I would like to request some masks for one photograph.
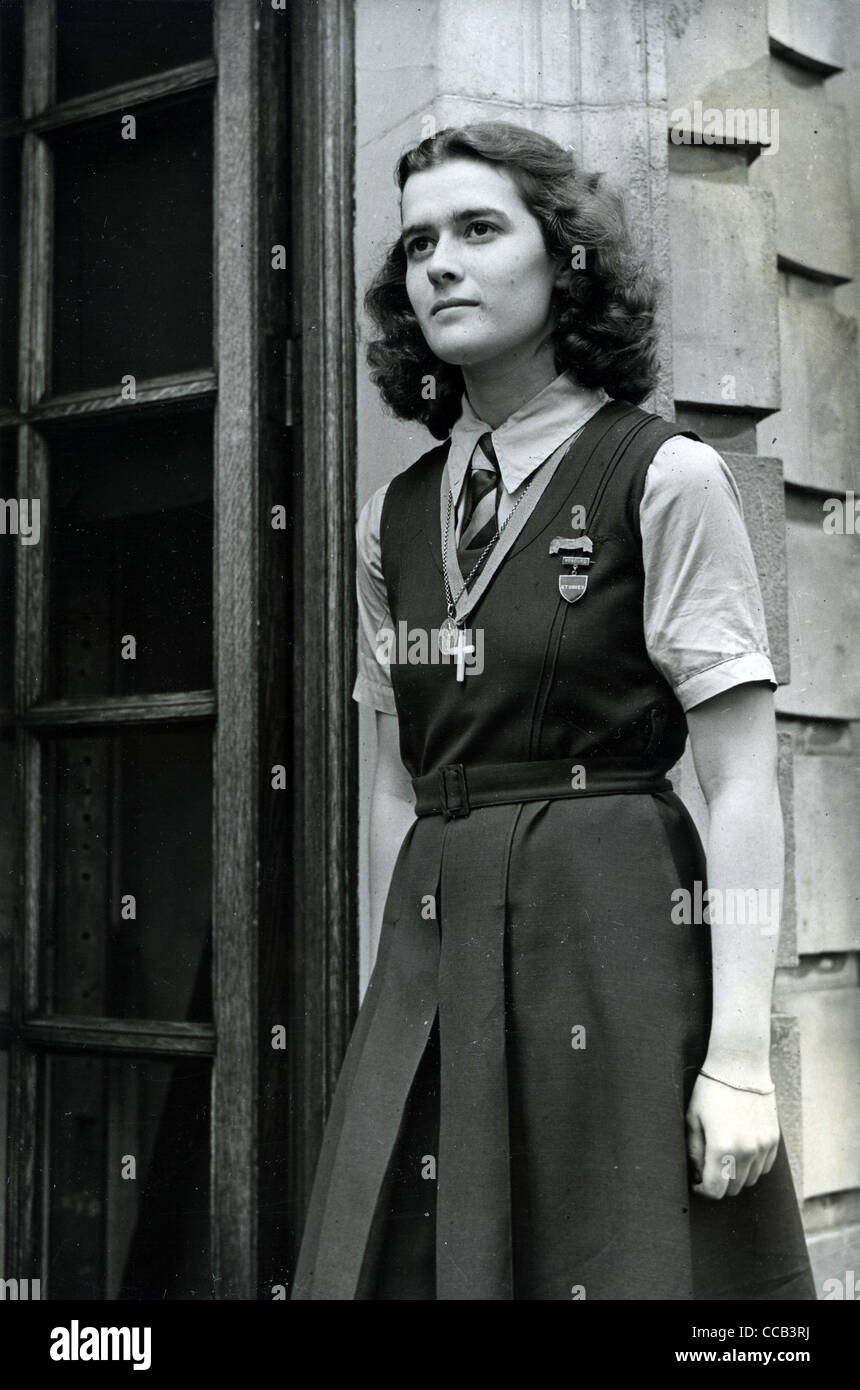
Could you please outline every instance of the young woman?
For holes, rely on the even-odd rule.
[[[372,497],[359,518],[360,671],[355,696],[377,708],[378,752],[371,816],[371,913],[379,954],[341,1074],[318,1167],[292,1297],[299,1299],[806,1299],[815,1297],[769,1069],[770,1009],[783,859],[772,686],[760,593],[735,483],[718,453],[637,406],[654,384],[654,288],[627,235],[618,199],[551,140],[516,126],[491,123],[441,131],[399,160],[402,231],[367,295],[380,334],[368,353],[383,400],[401,418],[422,421],[441,443]],[[689,735],[709,814],[708,853],[666,776]],[[741,926],[721,906],[739,895],[752,909]]]

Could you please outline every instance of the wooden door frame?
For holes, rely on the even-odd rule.
[[[356,427],[354,263],[355,53],[353,0],[321,0],[297,6],[292,75],[298,224],[295,282],[301,295],[302,545],[296,552],[296,650],[302,653],[294,670],[295,851],[293,977],[301,990],[291,1001],[298,1026],[293,1041],[290,1166],[291,1247],[298,1241],[326,1115],[357,1007],[358,995],[358,720],[351,693],[355,675],[355,534]]]
[[[227,360],[219,362],[218,443],[216,450],[217,698],[215,841],[215,1021],[218,1044],[214,1081],[212,1209],[216,1287],[222,1298],[272,1297],[273,1283],[289,1284],[322,1131],[357,1005],[357,719],[354,707],[355,341],[353,258],[354,110],[354,24],[352,0],[321,0],[292,7],[286,37],[290,55],[282,73],[273,46],[285,38],[268,13],[234,0],[217,0],[216,55],[220,60],[215,149],[230,131],[231,157],[226,168],[219,159],[216,199],[232,215],[217,217],[217,321],[231,323]],[[262,277],[274,244],[290,242],[293,292],[286,313],[286,342]],[[287,431],[278,467],[278,423],[260,417],[260,381],[268,376],[267,414],[281,397],[275,379],[280,374]],[[290,196],[266,197],[284,144]],[[271,768],[280,762],[291,774],[289,810],[272,784]],[[272,537],[270,503],[290,505],[290,530]],[[284,78],[288,89],[286,130],[271,107]],[[271,1028],[286,1024],[287,1054],[273,1051]],[[276,597],[285,580],[292,594],[284,604]]]
[[[215,281],[214,340],[218,347],[218,394],[214,450],[215,542],[214,562],[216,722],[213,788],[213,977],[216,1054],[213,1072],[211,1171],[212,1270],[218,1298],[250,1298],[256,1283],[257,1113],[259,1059],[254,1026],[257,1004],[259,929],[259,835],[258,684],[259,429],[261,386],[258,373],[260,216],[259,211],[259,118],[261,95],[258,36],[254,32],[255,7],[215,0],[213,45],[218,74],[214,120]]]
[[[214,1291],[217,1298],[272,1297],[272,1282],[288,1284],[322,1129],[357,1004],[357,718],[350,698],[354,669],[355,388],[353,279],[354,55],[352,0],[306,0],[280,13],[266,0],[215,0],[214,58],[129,85],[129,100],[155,100],[169,88],[215,84],[214,370],[141,385],[139,405],[169,404],[185,397],[215,400],[215,691],[192,692],[179,710],[172,699],[103,701],[72,712],[39,706],[31,650],[41,651],[45,636],[29,615],[41,613],[42,557],[27,552],[18,568],[16,704],[29,724],[124,724],[215,716],[213,843],[214,1025],[37,1018],[38,746],[27,736],[27,813],[22,819],[19,866],[26,865],[26,933],[21,915],[15,924],[13,1014],[0,1022],[0,1042],[10,1047],[11,1192],[8,1258],[21,1276],[41,1277],[36,1223],[37,1049],[90,1047],[111,1056],[212,1055],[211,1226]],[[25,133],[27,172],[22,218],[22,397],[26,416],[5,412],[4,424],[20,424],[25,445],[35,426],[69,414],[118,410],[110,391],[43,402],[45,361],[30,351],[31,340],[47,343],[49,275],[35,273],[34,256],[49,257],[50,213],[34,161],[47,159],[37,132],[116,105],[116,93],[98,93],[52,109],[54,0],[35,0],[24,16],[39,67],[26,76],[23,117],[4,121],[4,133]],[[18,468],[22,495],[39,496],[46,462],[26,445]],[[270,507],[280,501],[290,508],[290,532],[273,531]],[[273,764],[284,763],[292,783],[285,793],[272,789]],[[278,1054],[271,1046],[273,1024],[285,1024],[290,1045]],[[284,272],[273,268],[272,246],[287,244],[291,259]]]

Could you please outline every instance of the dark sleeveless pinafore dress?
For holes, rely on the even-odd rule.
[[[656,449],[679,429],[630,405],[609,401],[590,419],[565,455],[468,622],[484,632],[484,670],[458,682],[451,663],[392,663],[403,762],[414,778],[418,816],[400,848],[385,908],[377,961],[347,1052],[324,1137],[292,1294],[293,1299],[495,1300],[808,1299],[816,1297],[784,1145],[771,1172],[738,1196],[713,1203],[690,1192],[684,1114],[708,1041],[711,979],[708,929],[671,922],[672,893],[706,879],[704,853],[695,825],[664,775],[684,751],[687,724],[679,701],[648,658],[643,633],[643,565],[638,518],[646,471]],[[439,489],[448,445],[429,451],[388,486],[381,521],[382,565],[393,621],[430,633],[444,616]],[[548,549],[554,537],[571,538],[572,507],[583,506],[593,550],[584,594],[572,603],[560,594],[561,557]]]

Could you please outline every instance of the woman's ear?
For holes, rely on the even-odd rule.
[[[571,267],[567,262],[561,261],[556,263],[556,268],[553,283],[554,288],[560,290],[565,290],[569,289],[570,283]]]

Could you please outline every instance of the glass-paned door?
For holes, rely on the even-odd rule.
[[[258,715],[259,475],[271,450],[283,445],[284,417],[272,425],[265,350],[285,335],[288,282],[260,285],[263,191],[247,171],[271,163],[258,113],[262,93],[277,111],[284,101],[282,68],[261,50],[284,42],[283,19],[237,0],[0,0],[0,832],[0,1277],[41,1279],[42,1298],[135,1299],[253,1296],[255,1269],[257,1018]]]

